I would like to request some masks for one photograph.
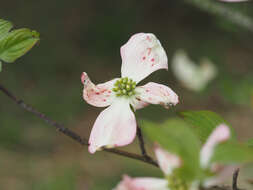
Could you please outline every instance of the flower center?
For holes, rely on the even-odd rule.
[[[135,94],[136,82],[135,82],[131,79],[127,78],[129,77],[123,77],[125,78],[121,78],[114,83],[114,88],[112,89],[116,94],[118,96],[125,96],[129,97]]]
[[[186,190],[188,189],[187,185],[184,181],[177,177],[173,175],[171,176],[167,176],[167,179],[169,183],[169,188],[172,190]]]

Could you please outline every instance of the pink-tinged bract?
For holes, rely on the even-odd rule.
[[[215,176],[208,178],[203,182],[203,186],[208,187],[215,185],[220,184],[225,181],[226,178],[236,169],[236,165],[229,165],[227,166],[222,164],[216,163],[210,163],[211,160],[216,146],[221,143],[225,141],[229,140],[231,134],[230,130],[228,126],[224,124],[219,124],[210,135],[207,140],[205,144],[203,146],[200,152],[200,164],[203,169],[207,169],[207,168],[212,172],[216,174]]]
[[[132,178],[128,176],[124,176],[123,179],[117,186],[114,190],[170,190],[168,187],[168,181],[165,179],[156,178],[146,177]]]
[[[175,168],[179,168],[181,166],[182,162],[180,158],[178,156],[167,151],[166,151],[158,146],[156,146],[154,151],[158,161],[158,165],[165,175],[168,175],[172,174],[172,173]]]
[[[150,82],[146,84],[147,85],[137,87],[136,90],[137,93],[139,93],[139,96],[138,94],[136,95],[141,101],[146,102],[152,104],[160,104],[166,108],[168,108],[175,105],[179,102],[179,98],[178,98],[177,94],[168,87],[164,85],[155,83],[154,82]]]
[[[229,127],[224,124],[222,124],[217,127],[216,128],[211,134],[208,138],[206,142],[202,148],[201,152],[200,153],[200,162],[202,167],[204,168],[208,167],[211,157],[213,154],[214,149],[216,145],[229,139],[230,137],[230,131]]]
[[[139,33],[132,36],[126,44],[122,46],[120,52],[121,52],[122,64],[121,71],[122,77],[128,77],[132,79],[138,83],[149,75],[153,72],[159,69],[168,69],[168,62],[166,53],[159,41],[154,34]]]
[[[100,84],[96,85],[93,84],[86,73],[84,71],[81,76],[81,80],[84,86],[83,93],[83,97],[86,102],[94,106],[99,107],[104,107],[108,106],[112,103],[113,99],[114,94],[113,96],[112,89],[114,84],[117,79],[114,79],[105,83]]]
[[[109,148],[117,146],[123,146],[131,143],[134,139],[136,132],[136,122],[134,114],[131,110],[128,102],[124,99],[120,99],[112,103],[112,105],[107,108],[100,113],[96,120],[91,133],[89,141],[90,147],[89,145],[89,150],[92,154],[101,147],[105,146]]]

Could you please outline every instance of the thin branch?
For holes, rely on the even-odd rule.
[[[145,145],[141,129],[138,125],[137,128],[137,134],[139,142],[140,149],[143,157],[147,160],[150,160],[151,159],[148,155],[145,148]]]
[[[104,149],[104,151],[109,152],[120,155],[126,157],[141,161],[145,162],[154,166],[158,167],[158,166],[157,162],[153,160],[153,159],[149,157],[149,159],[147,159],[147,158],[137,154],[131,153],[124,151],[116,149]]]
[[[44,114],[40,112],[31,106],[25,103],[24,102],[23,100],[18,98],[6,88],[0,84],[0,91],[1,91],[8,97],[23,109],[31,113],[46,122],[47,124],[56,128],[56,130],[67,136],[71,138],[75,141],[82,145],[84,145],[88,146],[88,140],[85,138],[80,137],[80,136],[73,131],[65,127],[61,124],[53,120]],[[150,159],[148,159],[144,156],[133,153],[131,153],[124,151],[116,149],[110,149],[104,148],[103,150],[107,152],[130,158],[144,162],[152,165],[158,167],[158,165],[152,158],[148,157]]]
[[[222,17],[225,18],[231,22],[248,30],[251,32],[253,32],[253,22],[252,18],[248,17],[248,16],[243,14],[223,5],[219,2],[215,2],[212,0],[183,0],[186,2],[195,6],[196,7],[200,8],[200,9],[210,13],[214,15],[217,15]]]
[[[76,134],[72,131],[67,128],[66,128],[61,124],[51,119],[44,114],[38,111],[31,106],[26,104],[25,104],[23,100],[19,99],[15,96],[9,91],[4,87],[1,84],[0,86],[0,90],[12,100],[18,105],[22,108],[29,112],[33,113],[36,116],[43,120],[48,124],[55,127],[58,131],[70,137],[76,141],[83,145],[88,145],[88,141],[86,139],[82,139],[79,135]]]
[[[232,188],[234,190],[239,190],[237,187],[237,182],[239,173],[239,169],[240,168],[236,169],[233,175]]]

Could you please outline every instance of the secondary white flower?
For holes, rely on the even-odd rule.
[[[168,69],[167,57],[165,52],[159,41],[154,34],[146,33],[139,33],[132,36],[126,44],[121,47],[120,51],[122,59],[121,78],[114,79],[105,83],[96,85],[92,83],[85,71],[81,76],[81,80],[84,86],[83,93],[83,97],[86,102],[94,106],[101,107],[110,106],[103,111],[102,111],[96,120],[92,129],[89,141],[89,150],[92,154],[104,146],[109,147],[123,146],[129,144],[134,140],[136,133],[136,122],[134,114],[131,109],[130,104],[134,110],[145,107],[149,104],[160,104],[167,108],[178,103],[178,96],[168,87],[164,85],[150,82],[143,86],[136,87],[137,84],[151,73],[159,69]]]
[[[215,78],[217,74],[217,70],[215,66],[210,60],[206,59],[206,58],[201,60],[200,65],[196,65],[187,55],[184,51],[180,50],[175,53],[175,54],[172,60],[172,70],[177,79],[187,88],[194,91],[200,91],[204,89],[210,81],[214,79]]]
[[[114,190],[171,190],[169,187],[169,181],[165,178],[142,177],[132,178],[125,175],[122,180],[117,186]],[[168,176],[172,175],[174,169],[179,168],[182,164],[182,163],[179,157],[164,150],[158,146],[156,146],[155,149],[155,154],[157,158],[160,169],[162,170],[166,178],[166,176]]]

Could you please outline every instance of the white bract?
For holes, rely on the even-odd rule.
[[[180,50],[175,53],[175,54],[172,60],[172,70],[177,79],[187,88],[194,91],[200,91],[204,89],[210,81],[214,79],[215,78],[217,74],[217,70],[215,66],[210,60],[205,58],[201,60],[200,65],[195,64],[187,55],[184,51]]]

